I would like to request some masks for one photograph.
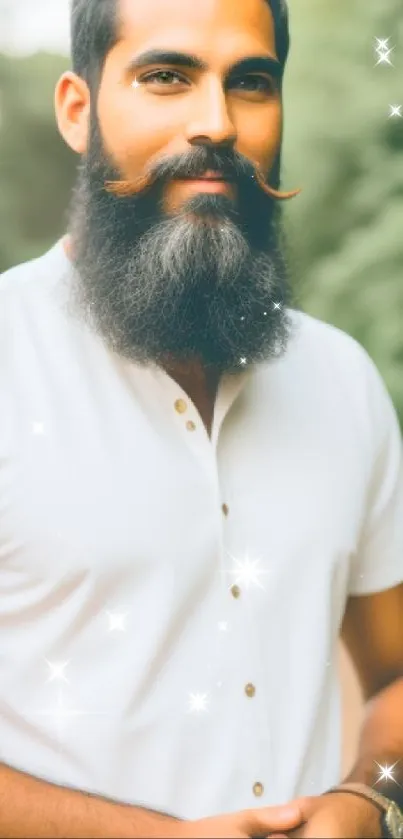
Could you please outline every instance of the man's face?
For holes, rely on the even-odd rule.
[[[252,176],[256,164],[267,178],[278,160],[282,131],[281,84],[270,61],[276,58],[274,24],[267,0],[204,0],[198,4],[191,0],[120,0],[120,40],[107,56],[97,97],[93,92],[89,146],[83,160],[71,209],[71,228],[78,281],[77,298],[109,345],[123,355],[141,363],[196,360],[227,373],[267,358],[286,347],[289,321],[281,307],[289,298],[285,261],[280,247],[278,208],[259,188]],[[152,170],[151,186],[123,198],[104,190],[106,180],[135,180]],[[197,62],[171,57],[143,56],[151,51],[195,56]],[[193,179],[210,171],[225,176],[220,184]]]

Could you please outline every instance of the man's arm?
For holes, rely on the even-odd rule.
[[[162,837],[168,834],[176,820],[172,817],[139,807],[129,806],[87,793],[57,786],[0,764],[0,837],[28,839],[33,836],[37,839],[56,839],[63,837],[67,839],[111,839],[117,837],[124,839],[136,839],[136,837]]]
[[[367,705],[366,718],[361,731],[357,760],[345,783],[359,783],[374,787],[388,797],[388,793],[398,804],[400,795],[403,791],[399,784],[403,782],[403,584],[379,594],[356,596],[349,599],[342,630],[342,637],[347,646],[356,668]],[[294,839],[316,839],[320,836],[333,837],[379,837],[381,833],[380,813],[372,802],[344,792],[325,794],[298,800],[304,823],[303,827],[286,833]],[[399,783],[384,781],[377,783],[380,775],[380,766],[390,766],[394,764],[394,778]]]
[[[252,836],[278,835],[301,824],[303,819],[301,809],[297,804],[246,810],[196,820],[186,821],[167,814],[135,806],[121,804],[95,795],[56,786],[0,764],[0,836],[9,839],[78,839],[141,839],[242,839]]]
[[[367,704],[365,720],[361,732],[357,760],[345,782],[358,782],[374,786],[387,796],[389,791],[395,800],[400,791],[402,798],[400,803],[403,807],[403,786],[403,584],[378,594],[350,598],[343,623],[342,636],[354,663]],[[396,763],[393,774],[396,781],[380,780],[380,766],[391,766]]]

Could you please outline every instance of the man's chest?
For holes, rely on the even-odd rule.
[[[250,783],[276,775],[267,785],[283,784],[271,756],[286,751],[303,755],[323,695],[327,662],[331,661],[345,604],[351,556],[357,546],[367,483],[360,460],[340,456],[341,442],[310,421],[281,423],[257,404],[238,407],[224,419],[215,445],[192,410],[168,413],[137,402],[123,411],[82,409],[80,415],[66,402],[45,414],[29,411],[44,423],[33,430],[30,423],[16,423],[2,439],[0,479],[0,558],[2,677],[6,701],[51,736],[51,720],[42,716],[61,689],[73,708],[88,714],[69,736],[72,751],[93,762],[88,777],[104,779],[92,787],[105,794],[122,793],[122,773],[131,786],[134,765],[144,766],[144,755],[166,753],[169,778],[175,763],[183,786],[183,750],[211,755],[215,765],[217,752],[232,754],[231,766],[238,766],[257,749],[249,768]],[[66,684],[49,682],[49,666],[67,666]],[[119,768],[113,783],[102,775],[113,756]],[[309,678],[295,711],[295,693],[308,671]],[[127,746],[127,772],[122,769],[121,750]],[[286,778],[290,760],[285,761],[282,772]]]
[[[87,411],[81,418],[64,416],[63,426],[55,415],[29,429],[21,426],[15,433],[0,473],[0,548],[8,568],[16,564],[25,574],[55,579],[68,574],[88,573],[95,582],[99,576],[135,580],[150,575],[196,576],[205,573],[207,563],[218,581],[225,567],[230,581],[245,556],[270,575],[272,588],[282,595],[300,574],[309,580],[316,574],[332,574],[336,564],[346,562],[358,543],[365,493],[365,474],[357,456],[340,457],[340,442],[307,424],[280,428],[252,410],[226,420],[214,449],[201,422],[183,421],[183,426],[167,423],[163,437],[160,423],[137,408],[115,429],[109,421]],[[205,558],[212,553],[216,557],[212,564]]]

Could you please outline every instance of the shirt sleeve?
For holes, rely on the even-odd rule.
[[[373,452],[365,511],[358,549],[350,567],[349,595],[363,595],[376,593],[396,586],[403,582],[403,459],[402,438],[397,415],[388,392],[378,371],[368,355],[363,351],[367,419],[370,429],[371,448]]]

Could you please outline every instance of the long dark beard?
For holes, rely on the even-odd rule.
[[[168,358],[182,362],[198,360],[206,367],[229,373],[284,354],[291,334],[291,322],[285,308],[292,303],[286,263],[281,242],[280,208],[263,196],[246,179],[238,181],[239,201],[237,205],[224,195],[198,194],[176,215],[168,216],[161,209],[162,181],[145,194],[134,197],[117,198],[104,190],[104,183],[118,174],[106,161],[98,137],[93,137],[89,156],[82,161],[71,207],[70,223],[75,271],[74,306],[114,352],[140,364],[162,364]],[[198,148],[192,154],[206,155],[204,149]]]

